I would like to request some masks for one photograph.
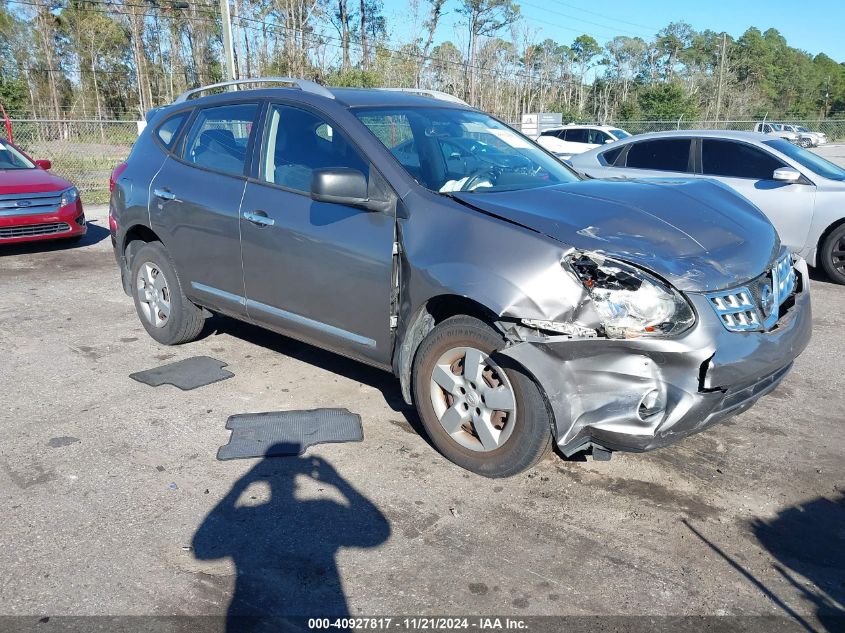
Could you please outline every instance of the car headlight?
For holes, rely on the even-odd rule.
[[[76,187],[72,187],[62,192],[61,202],[61,206],[66,206],[71,204],[75,202],[79,199],[79,193]]]
[[[605,335],[610,338],[632,338],[644,336],[663,336],[679,334],[693,325],[695,317],[692,309],[686,300],[672,287],[643,270],[596,253],[586,252],[573,255],[569,264],[591,296],[593,306],[599,316]]]

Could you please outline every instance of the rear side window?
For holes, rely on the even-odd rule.
[[[774,170],[785,166],[782,162],[763,151],[743,143],[721,140],[703,139],[702,150],[702,170],[704,175],[753,179],[758,180],[772,180]]]
[[[640,142],[631,145],[627,155],[626,166],[628,167],[662,171],[688,172],[691,139],[660,139]]]
[[[156,135],[162,143],[167,149],[171,149],[181,126],[187,117],[187,113],[183,113],[171,117],[162,123],[156,130]]]
[[[589,143],[589,130],[581,129],[570,129],[566,131],[565,141],[569,142],[584,143]]]
[[[312,175],[315,170],[327,168],[350,168],[361,172],[368,178],[369,165],[348,141],[345,135],[320,116],[304,110],[288,106],[276,105],[271,110],[265,146],[266,152],[262,159],[263,163],[262,174],[265,181],[303,192],[310,191]]]
[[[618,158],[625,146],[620,146],[600,154],[599,155],[600,160],[606,165],[613,166],[615,162]]]
[[[185,145],[184,160],[198,166],[234,175],[243,175],[245,167],[248,142],[252,132],[253,124],[257,109],[257,104],[236,104],[206,108],[200,110],[188,134]]]

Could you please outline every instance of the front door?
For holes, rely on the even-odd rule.
[[[393,347],[390,323],[391,285],[395,218],[392,213],[374,212],[339,204],[312,201],[310,197],[311,176],[315,169],[337,167],[356,169],[370,177],[370,165],[340,131],[322,116],[298,107],[276,104],[268,108],[257,180],[248,182],[241,207],[242,260],[249,317],[260,324],[350,356],[388,366]]]
[[[816,187],[808,182],[793,183],[774,180],[772,176],[776,169],[790,166],[759,148],[737,141],[703,138],[701,153],[702,176],[715,178],[726,184],[760,208],[776,228],[784,245],[796,252],[804,247],[811,223],[814,206]]]
[[[176,265],[185,293],[202,304],[226,313],[241,315],[245,314],[239,228],[239,211],[246,184],[245,171],[252,128],[257,112],[257,104],[240,103],[206,108],[199,110],[187,135],[180,158],[169,157],[152,183],[150,205],[151,224],[154,230],[166,237],[165,244]]]

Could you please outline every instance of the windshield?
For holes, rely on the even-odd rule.
[[[623,130],[619,129],[611,129],[610,132],[617,140],[619,140],[630,137],[632,135],[627,132]]]
[[[35,165],[25,156],[15,148],[7,143],[0,141],[0,170],[27,169],[35,168]]]
[[[532,142],[502,123],[483,113],[459,109],[406,107],[386,109],[360,109],[354,113],[390,151],[407,172],[420,184],[433,191],[444,193],[459,191],[470,192],[510,191],[578,181],[575,174]]]
[[[797,126],[796,128],[799,132],[803,132],[807,133],[809,132],[808,128],[807,128],[803,126]]]
[[[831,162],[813,153],[782,139],[763,141],[766,144],[792,159],[813,172],[821,176],[832,180],[845,181],[845,170]]]

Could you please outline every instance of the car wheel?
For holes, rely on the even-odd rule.
[[[496,331],[478,319],[457,315],[437,325],[421,343],[414,360],[412,379],[416,406],[424,426],[431,440],[444,456],[463,468],[487,477],[507,477],[526,470],[547,455],[552,446],[551,415],[539,386],[520,368],[498,356],[496,352],[504,346],[504,340]]]
[[[799,145],[803,148],[810,148],[812,145],[812,141],[809,139],[802,139],[799,141]]]
[[[136,309],[142,324],[150,336],[160,343],[167,345],[182,344],[196,339],[202,329],[204,321],[202,310],[187,299],[182,290],[179,279],[163,245],[159,242],[151,242],[145,244],[134,253],[131,264],[132,293]]]
[[[842,224],[831,232],[824,241],[819,255],[822,265],[830,278],[836,283],[845,285],[845,224]]]

